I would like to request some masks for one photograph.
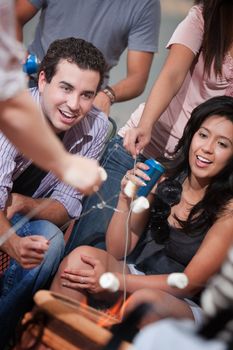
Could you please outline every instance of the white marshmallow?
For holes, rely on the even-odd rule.
[[[100,177],[103,182],[106,181],[108,176],[107,177],[107,173],[103,167],[99,167],[99,169]]]
[[[143,196],[141,196],[139,197],[131,203],[131,208],[133,213],[140,213],[149,208],[150,206],[148,199]]]
[[[188,279],[188,277],[183,273],[170,273],[167,279],[167,283],[169,286],[181,289],[183,289],[187,287],[189,282]]]
[[[106,289],[112,292],[117,292],[119,290],[120,284],[119,280],[118,279],[113,273],[109,272],[102,274],[99,280],[99,282],[100,286],[104,289]]]
[[[130,198],[134,198],[136,193],[137,187],[135,183],[134,183],[130,180],[129,180],[126,185],[124,189],[124,193]]]

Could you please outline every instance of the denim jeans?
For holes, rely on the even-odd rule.
[[[33,296],[36,291],[43,288],[46,288],[50,282],[52,277],[55,273],[64,254],[64,243],[63,234],[59,228],[50,222],[45,220],[31,220],[17,230],[17,234],[21,237],[32,235],[39,235],[43,236],[50,241],[49,248],[45,255],[43,262],[38,266],[32,269],[23,269],[15,260],[11,259],[10,265],[3,275],[0,280],[0,349],[3,349],[6,342],[13,333],[20,318],[32,305]],[[23,216],[16,214],[11,221],[12,225],[16,224]]]
[[[65,249],[65,254],[67,254],[78,246],[85,244],[97,247],[105,250],[105,234],[112,216],[114,212],[113,209],[105,208],[102,209],[98,208],[92,209],[101,201],[97,193],[88,197],[84,200],[82,214],[83,215],[75,224]],[[121,181],[127,170],[132,169],[134,165],[134,158],[127,152],[123,146],[123,138],[117,135],[109,141],[109,143],[101,159],[100,163],[104,168],[108,174],[108,178],[103,184],[99,191],[100,195],[107,204],[112,207],[116,207],[120,190]],[[144,156],[140,156],[141,161],[145,160]]]

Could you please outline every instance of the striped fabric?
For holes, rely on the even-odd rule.
[[[201,301],[204,311],[208,318],[207,324],[201,334],[207,335],[211,338],[212,337],[216,337],[228,343],[233,342],[233,247],[230,248],[227,258],[222,266],[221,271],[216,275],[212,278],[209,285],[203,293]]]
[[[90,158],[98,159],[104,143],[108,129],[109,123],[104,113],[93,107],[86,117],[76,125],[66,132],[63,139],[63,143],[65,147],[70,153],[77,154]],[[21,154],[17,150],[1,132],[0,134],[0,209],[4,210],[8,196],[12,188],[13,181],[32,163],[29,161]],[[43,179],[41,183],[32,197],[37,198],[49,197],[62,203],[71,218],[79,217],[82,208],[81,204],[82,194],[73,188],[58,180],[50,171]],[[35,100],[39,105],[39,93],[36,87],[30,90],[30,92]]]

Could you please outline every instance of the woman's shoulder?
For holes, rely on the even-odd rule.
[[[188,23],[190,23],[190,26],[197,25],[199,29],[203,30],[204,28],[203,8],[203,6],[201,5],[195,5],[191,7],[186,17]]]
[[[201,4],[197,5],[195,5],[191,7],[188,13],[189,16],[198,16],[198,18],[201,17],[203,17],[203,5]]]
[[[173,34],[166,47],[169,48],[173,44],[181,44],[189,48],[195,55],[199,52],[202,44],[204,28],[204,21],[202,13],[202,6],[198,5],[194,5],[189,11],[187,15],[178,25]]]

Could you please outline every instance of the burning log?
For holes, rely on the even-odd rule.
[[[22,327],[22,333],[20,336],[21,340],[16,345],[15,350],[31,349],[40,350],[44,349],[43,345],[48,347],[53,350],[100,350],[108,343],[112,336],[110,328],[121,321],[105,312],[100,311],[59,294],[43,290],[36,293],[34,297],[36,306],[32,312],[25,315]],[[126,350],[133,347],[130,343],[123,341],[118,350]]]

